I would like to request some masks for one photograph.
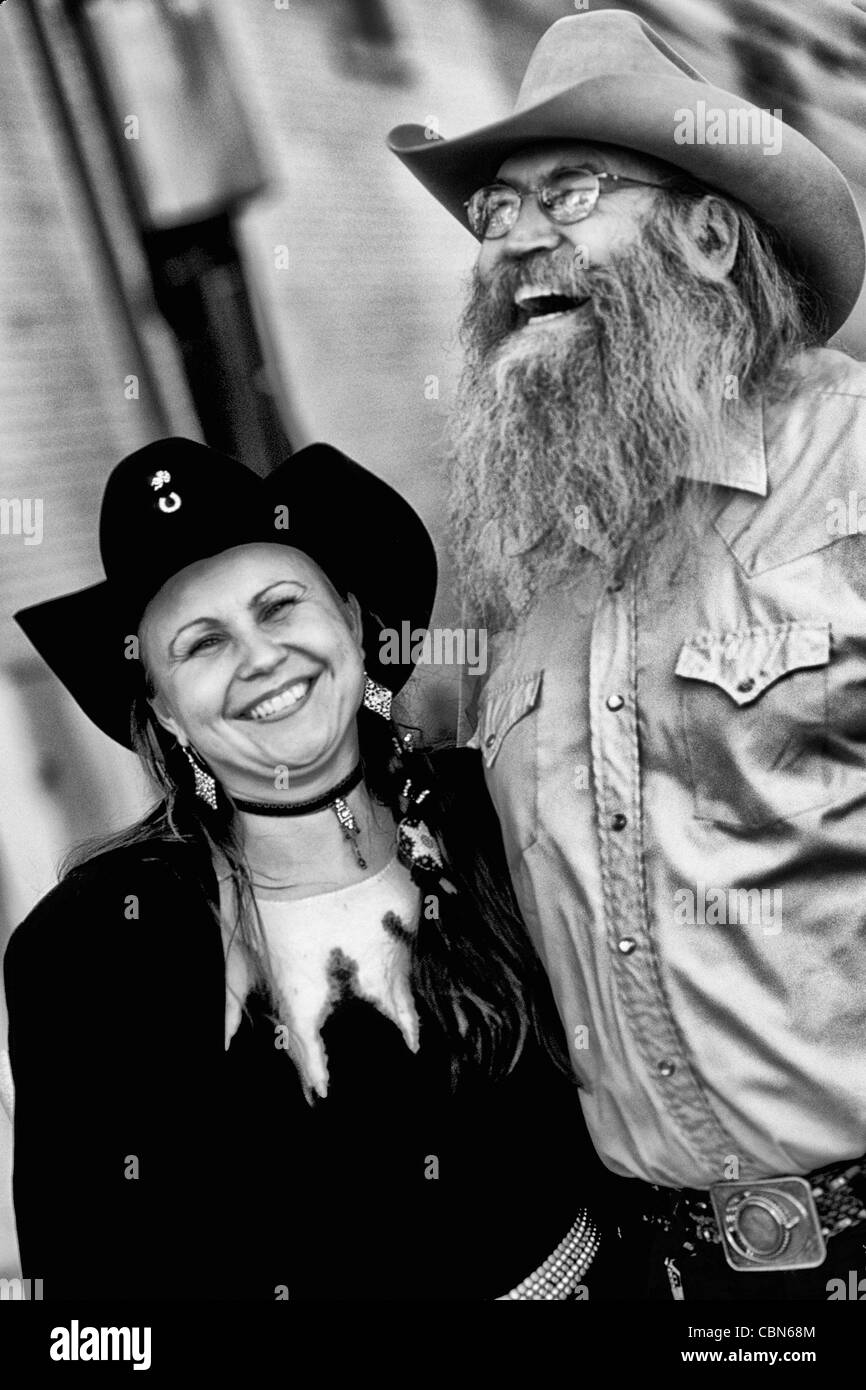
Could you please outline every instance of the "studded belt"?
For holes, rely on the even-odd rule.
[[[819,1266],[826,1257],[826,1242],[840,1233],[866,1221],[866,1159],[834,1165],[804,1176],[788,1176],[713,1184],[708,1190],[651,1188],[653,1195],[642,1214],[643,1220],[670,1232],[686,1254],[694,1254],[701,1245],[721,1244],[728,1264],[735,1270],[753,1272],[805,1269]]]
[[[583,1210],[563,1239],[540,1266],[510,1291],[495,1300],[566,1300],[572,1297],[593,1260],[600,1243],[600,1234],[587,1213]]]

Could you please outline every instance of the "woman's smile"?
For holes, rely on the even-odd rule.
[[[318,673],[312,676],[297,678],[283,684],[273,693],[257,699],[255,703],[246,706],[243,710],[233,717],[241,720],[261,722],[275,722],[294,714],[306,703],[318,679]]]

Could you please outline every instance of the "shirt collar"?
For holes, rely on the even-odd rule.
[[[741,434],[730,445],[723,458],[716,461],[715,466],[702,459],[693,458],[678,471],[681,477],[694,481],[724,486],[766,497],[768,493],[768,477],[764,441],[763,409],[759,403],[743,407]],[[603,545],[590,527],[576,532],[578,540],[583,548],[600,557],[605,553]]]
[[[717,461],[714,466],[701,459],[692,459],[680,471],[681,476],[692,481],[711,483],[738,489],[766,497],[768,492],[767,466],[764,445],[763,411],[761,403],[743,407],[741,419],[742,427],[740,436],[730,444],[723,458]]]

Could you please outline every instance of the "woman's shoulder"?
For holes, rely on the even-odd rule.
[[[80,956],[89,944],[101,943],[109,932],[116,937],[118,922],[156,921],[179,897],[188,900],[192,891],[205,902],[204,867],[200,851],[185,842],[153,839],[105,849],[72,868],[41,898],[10,935],[5,958],[7,969],[21,957],[46,952],[66,954],[72,944]]]
[[[37,904],[25,921],[83,898],[94,900],[112,894],[119,887],[129,886],[131,892],[133,881],[145,881],[153,887],[179,879],[185,880],[192,869],[201,865],[202,853],[199,847],[187,841],[155,838],[105,848],[75,864]]]

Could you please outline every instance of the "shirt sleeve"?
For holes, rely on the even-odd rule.
[[[181,931],[162,891],[139,881],[133,871],[82,886],[66,880],[13,933],[3,962],[9,1017],[9,1051],[15,1091],[13,1195],[23,1276],[43,1280],[43,1298],[128,1298],[202,1296],[215,1268],[207,1247],[209,1192],[216,1181],[209,1132],[213,1093],[209,1057],[221,1053],[223,999],[207,989],[206,959],[196,949],[198,930]],[[191,987],[197,969],[201,988],[199,1009]],[[213,1032],[217,1049],[203,1045]]]

